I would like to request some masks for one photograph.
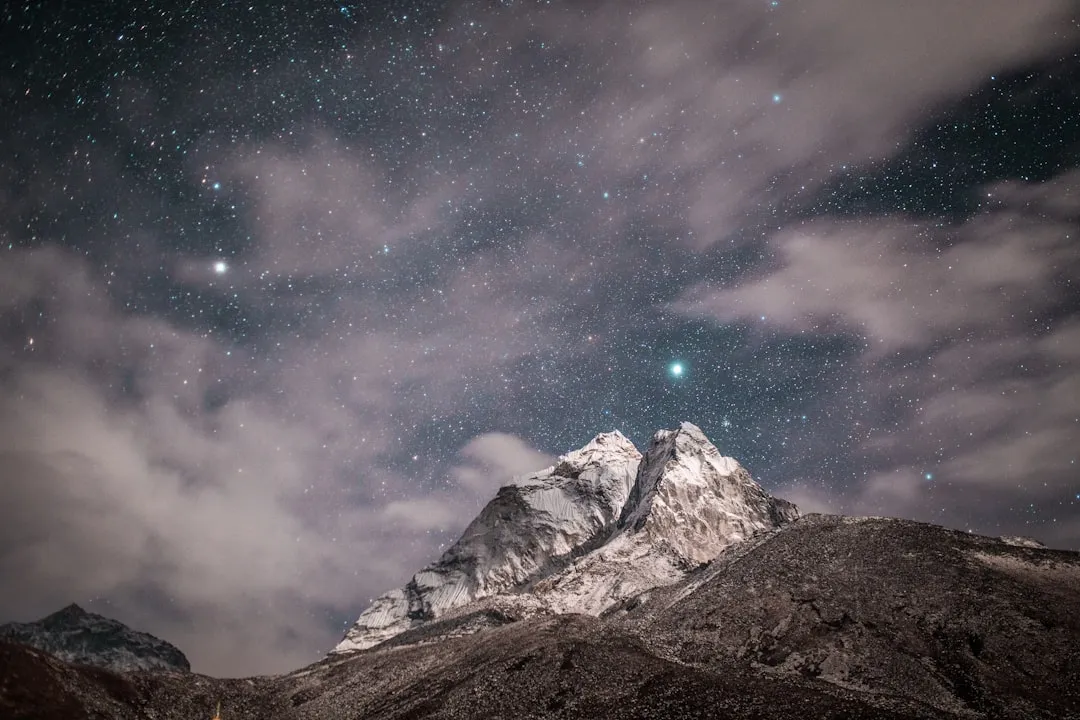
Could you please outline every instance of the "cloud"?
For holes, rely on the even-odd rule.
[[[1038,204],[1005,204],[976,216],[957,229],[902,219],[873,222],[822,219],[777,234],[770,239],[780,267],[732,287],[703,282],[685,291],[672,306],[677,313],[726,321],[763,320],[791,331],[848,332],[865,337],[877,353],[922,346],[942,337],[960,337],[974,333],[1021,332],[1030,319],[1016,314],[1018,305],[1031,312],[1052,307],[1064,295],[1057,281],[1076,263],[1073,218],[1046,216]],[[1014,184],[998,186],[985,193],[989,197],[1024,197],[1031,190]],[[1043,188],[1055,196],[1077,178],[1069,174]]]
[[[486,33],[478,49],[469,42],[467,58],[498,59],[510,48],[544,37],[554,58],[597,70],[573,87],[561,90],[536,113],[547,122],[522,140],[553,168],[546,173],[564,187],[584,184],[595,198],[603,188],[617,189],[623,197],[684,225],[678,236],[686,246],[702,251],[729,237],[748,221],[774,224],[772,212],[786,196],[804,196],[843,168],[868,164],[897,153],[928,111],[986,82],[993,74],[1054,55],[1077,36],[1068,0],[1038,0],[1019,9],[1010,0],[962,0],[945,9],[930,0],[881,7],[845,0],[771,4],[748,0],[722,4],[685,0],[630,9],[612,2],[589,9],[557,5],[535,10],[527,22],[512,13]],[[504,106],[500,121],[513,128],[533,125],[515,102]],[[542,85],[527,87],[530,96],[548,97],[551,89]],[[494,73],[514,90],[521,89],[510,75]],[[510,151],[506,161],[518,162],[520,154]]]
[[[369,155],[317,132],[299,149],[274,143],[231,151],[218,164],[222,180],[232,194],[242,197],[249,214],[248,222],[257,232],[253,256],[247,258],[253,280],[256,276],[370,275],[387,254],[430,252],[431,248],[418,247],[417,235],[427,237],[444,222],[448,204],[465,192],[466,183],[459,177],[444,180],[437,174],[420,179],[419,187],[399,188],[390,173],[373,161]],[[203,154],[216,155],[217,151],[206,150]],[[199,168],[203,177],[208,175],[204,168]]]
[[[507,484],[514,477],[538,471],[553,464],[554,458],[532,448],[520,438],[504,433],[488,433],[472,439],[460,452],[462,462],[452,469],[452,475],[458,484],[480,497],[489,497],[500,487]]]
[[[32,620],[43,609],[102,597],[106,613],[177,642],[200,671],[226,675],[279,671],[311,662],[335,642],[341,629],[328,625],[329,615],[359,613],[364,598],[376,595],[437,554],[441,538],[459,532],[481,501],[511,474],[548,459],[510,435],[486,434],[465,445],[461,465],[446,470],[455,482],[425,489],[407,469],[388,467],[386,457],[410,447],[387,419],[418,417],[401,411],[393,378],[433,387],[465,369],[506,357],[500,349],[470,360],[461,348],[477,322],[494,331],[501,316],[476,310],[462,320],[460,337],[444,327],[433,345],[458,353],[458,364],[433,364],[393,375],[421,353],[425,335],[401,344],[385,332],[358,335],[317,355],[299,338],[282,349],[290,364],[269,364],[209,335],[186,330],[157,317],[125,313],[115,305],[86,261],[56,247],[10,252],[0,270],[0,326],[16,352],[5,358],[0,388],[0,576],[15,579],[23,590],[0,601],[0,616]],[[342,382],[362,378],[362,389],[350,396]],[[432,403],[442,406],[461,389],[447,396],[432,392]]]

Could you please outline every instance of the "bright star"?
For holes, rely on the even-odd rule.
[[[782,101],[783,97],[780,93],[777,93],[773,94],[772,99],[773,103],[778,104]]]
[[[672,376],[677,378],[682,376],[685,369],[683,365],[679,362],[675,362],[670,366],[669,370]]]
[[[215,273],[220,275],[226,273],[228,269],[227,263],[223,260],[217,260],[213,265],[213,269]]]

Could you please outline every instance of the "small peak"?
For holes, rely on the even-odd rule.
[[[708,440],[703,431],[696,425],[688,421],[684,421],[680,423],[679,431],[699,438],[707,442]]]
[[[38,624],[46,628],[63,628],[81,625],[85,623],[92,618],[91,614],[87,612],[77,604],[72,603],[67,606],[41,619]]]
[[[597,434],[587,445],[582,448],[583,450],[591,447],[617,449],[638,452],[636,446],[624,435],[618,430],[611,430],[613,431]]]
[[[599,434],[582,447],[560,456],[555,466],[556,474],[575,474],[569,469],[582,467],[600,458],[606,458],[610,456],[629,456],[635,459],[641,458],[641,454],[630,440],[617,430]]]
[[[54,618],[69,618],[74,619],[83,617],[88,615],[88,613],[76,603],[72,603],[51,615]]]

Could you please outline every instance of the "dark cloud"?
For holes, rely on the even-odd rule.
[[[1078,47],[1075,8],[1068,1],[920,3],[890,7],[845,1],[660,4],[615,3],[288,7],[271,11],[193,5],[187,10],[77,13],[69,7],[18,9],[3,39],[0,241],[0,584],[20,589],[0,599],[0,619],[32,620],[74,600],[175,641],[202,672],[236,675],[292,669],[329,649],[370,598],[399,583],[454,538],[498,485],[615,426],[642,444],[656,428],[692,420],[771,488],[811,508],[911,516],[989,533],[1026,533],[1065,548],[1080,543],[1073,451],[1077,443],[1077,175],[1067,128],[1039,121],[1075,117],[1080,105],[1068,81]],[[991,128],[965,146],[952,133],[974,126]],[[1026,123],[1014,133],[1001,118],[1014,110]]]

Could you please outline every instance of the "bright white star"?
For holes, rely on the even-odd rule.
[[[676,362],[671,365],[669,369],[672,376],[675,377],[679,377],[683,375],[685,368],[681,363]]]
[[[226,262],[222,260],[217,260],[213,265],[213,269],[215,273],[220,275],[226,273],[228,269],[228,266]]]

